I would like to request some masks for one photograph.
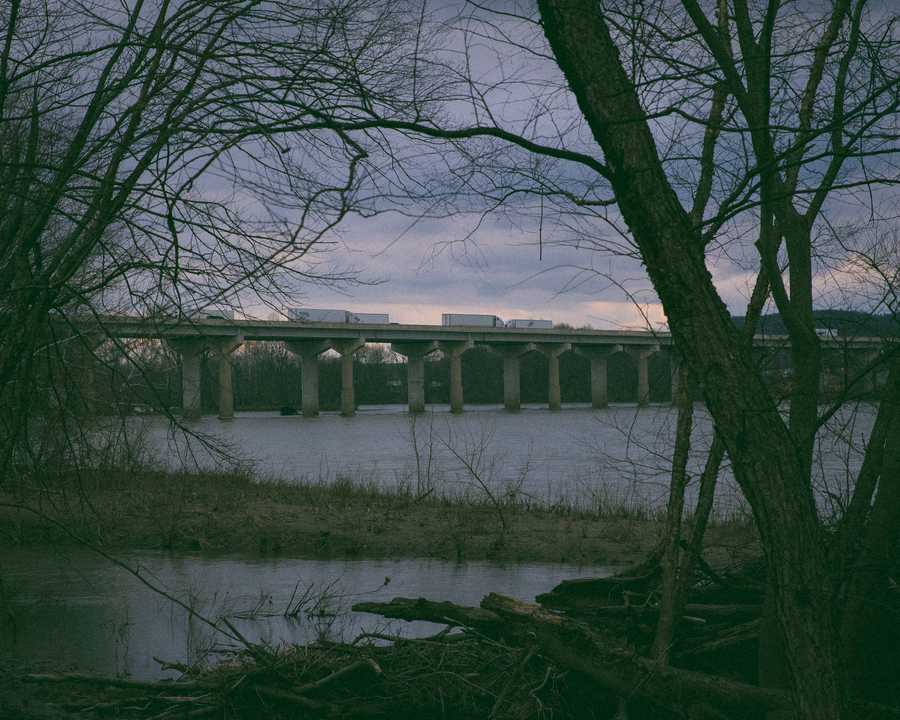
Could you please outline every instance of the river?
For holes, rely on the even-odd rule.
[[[493,493],[544,504],[563,503],[595,508],[619,504],[658,508],[665,504],[675,411],[665,404],[638,409],[624,404],[597,411],[580,405],[557,412],[530,406],[513,415],[497,407],[472,408],[457,417],[440,405],[413,419],[399,406],[364,407],[353,419],[326,412],[320,418],[283,417],[274,413],[241,413],[230,423],[209,416],[188,426],[189,436],[160,417],[133,418],[129,425],[149,461],[174,469],[244,465],[260,478],[291,482],[335,482],[343,478],[384,487],[408,486],[440,494]],[[494,591],[529,600],[566,578],[609,573],[608,569],[535,564],[452,563],[418,559],[338,561],[153,555],[144,553],[123,558],[154,583],[207,617],[230,616],[248,639],[275,643],[308,641],[321,635],[348,640],[365,630],[427,634],[437,630],[428,624],[391,624],[381,618],[348,612],[355,598],[376,599],[421,595],[475,605],[486,592]],[[149,591],[135,576],[88,552],[13,549],[0,558],[0,652],[31,662],[64,662],[84,670],[148,678],[162,675],[153,657],[179,662],[196,661],[224,640],[177,605]],[[815,469],[817,494],[824,514],[846,494],[874,418],[872,405],[840,408],[817,443]],[[697,404],[690,467],[692,496],[710,438],[711,422],[704,408]],[[718,501],[718,515],[746,512],[726,466]],[[296,619],[282,615],[296,591],[310,600]]]
[[[145,450],[151,460],[174,470],[185,467],[218,468],[238,463],[250,469],[255,477],[290,482],[334,482],[340,478],[387,487],[411,486],[419,493],[454,494],[483,493],[486,487],[497,495],[550,505],[561,503],[597,510],[614,505],[659,509],[666,503],[676,412],[670,405],[615,405],[596,411],[585,405],[566,406],[556,413],[539,406],[525,406],[520,413],[508,413],[498,406],[470,407],[462,415],[452,415],[446,406],[433,406],[423,415],[411,417],[402,406],[363,406],[354,418],[345,418],[335,413],[324,413],[318,418],[282,417],[276,413],[238,412],[234,421],[224,422],[209,416],[187,426],[200,437],[189,437],[160,416],[140,419]],[[872,405],[845,406],[832,418],[816,446],[815,482],[824,506],[845,494],[850,480],[861,463],[860,445],[870,431],[874,415]],[[693,479],[688,488],[688,502],[692,501],[710,442],[712,424],[704,405],[696,404],[689,469]],[[716,507],[719,516],[746,511],[726,464]],[[209,442],[228,451],[226,457],[204,444]]]
[[[421,596],[475,605],[491,590],[529,601],[566,578],[609,575],[609,569],[546,564],[503,565],[478,562],[460,564],[434,560],[408,559],[374,561],[226,558],[141,553],[125,555],[122,560],[200,614],[213,620],[226,615],[249,641],[274,644],[308,642],[320,637],[350,641],[363,631],[418,636],[436,633],[441,627],[425,622],[406,623],[348,610],[352,602]],[[148,679],[170,676],[153,658],[185,663],[216,659],[218,650],[237,647],[235,643],[166,598],[151,592],[139,579],[105,559],[87,551],[55,549],[21,549],[3,553],[0,568],[0,655],[30,664],[74,667],[81,671]],[[284,617],[285,608],[307,597],[296,617]]]

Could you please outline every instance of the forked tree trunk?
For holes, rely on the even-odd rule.
[[[539,1],[544,32],[597,142],[603,149],[617,203],[637,243],[651,279],[663,305],[676,345],[680,347],[693,373],[702,381],[707,404],[732,461],[735,475],[752,508],[771,573],[778,618],[789,649],[788,660],[798,717],[804,720],[836,720],[846,718],[843,680],[837,668],[837,649],[823,539],[802,456],[798,457],[795,444],[753,363],[749,349],[744,346],[706,268],[701,239],[664,174],[649,127],[598,4],[592,0]]]

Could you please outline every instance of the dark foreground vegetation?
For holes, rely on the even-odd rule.
[[[312,645],[277,648],[248,643],[227,619],[220,628],[234,646],[212,670],[157,661],[178,678],[157,683],[67,673],[10,672],[0,687],[0,712],[23,718],[274,718],[323,717],[370,718],[529,718],[645,720],[764,718],[770,712],[790,712],[791,696],[784,690],[760,687],[757,661],[766,571],[761,561],[752,561],[718,572],[703,563],[689,589],[677,641],[671,646],[668,665],[649,659],[659,613],[660,573],[656,559],[609,578],[566,581],[530,604],[495,594],[486,595],[478,608],[419,598],[357,603],[353,609],[397,620],[434,622],[437,630],[431,637],[411,639],[383,632],[366,632],[349,643],[318,642]],[[884,610],[887,619],[878,643],[869,647],[880,669],[869,677],[869,697],[850,702],[856,717],[872,720],[900,717],[900,680],[889,661],[900,638],[900,593],[895,592]]]

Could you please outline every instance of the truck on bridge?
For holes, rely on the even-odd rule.
[[[506,327],[511,328],[523,328],[546,329],[553,329],[553,324],[551,320],[541,319],[513,319],[506,322]]]
[[[389,313],[355,313],[347,310],[306,308],[287,308],[287,314],[289,319],[293,321],[308,322],[320,322],[348,324],[390,324]]]
[[[500,318],[494,315],[480,314],[444,313],[442,316],[442,326],[447,327],[491,327],[502,328],[506,327],[506,323]]]

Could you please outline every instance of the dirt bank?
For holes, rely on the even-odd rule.
[[[559,507],[550,509],[519,502],[493,503],[486,498],[417,497],[411,491],[389,491],[346,481],[332,485],[261,483],[239,475],[173,474],[145,470],[128,472],[108,472],[44,483],[10,487],[0,494],[0,545],[67,544],[77,542],[73,534],[109,549],[145,549],[218,553],[238,553],[317,558],[350,557],[358,558],[425,557],[458,560],[539,561],[610,565],[631,562],[644,556],[656,543],[659,525],[656,519],[640,512],[611,509],[601,513]],[[724,560],[753,542],[753,533],[745,522],[715,524],[708,536],[714,558],[718,554]],[[41,516],[13,506],[17,505],[39,509]]]

